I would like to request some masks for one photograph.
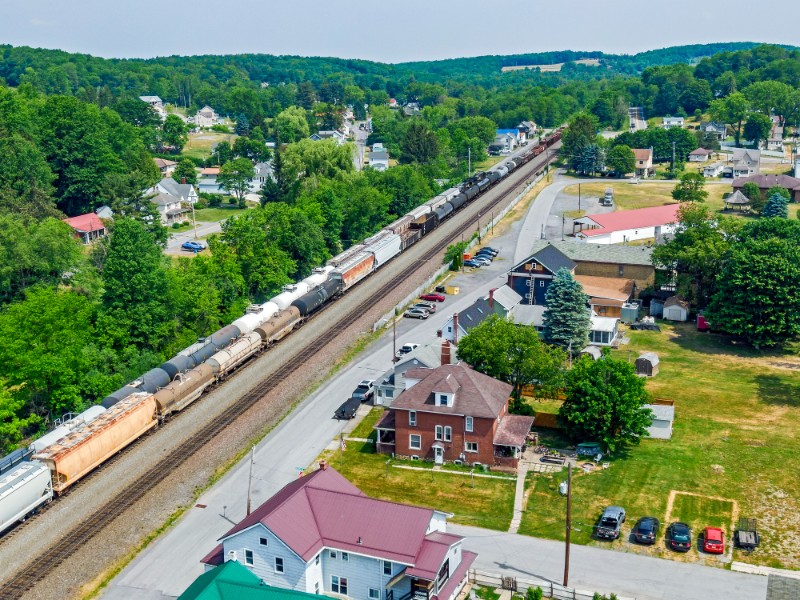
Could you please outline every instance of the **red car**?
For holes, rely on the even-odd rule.
[[[720,528],[712,527],[705,527],[703,534],[704,536],[703,549],[706,553],[717,554],[724,554],[724,533]]]
[[[438,302],[444,302],[446,298],[444,295],[436,293],[429,293],[420,296],[421,300],[433,302],[433,301]]]

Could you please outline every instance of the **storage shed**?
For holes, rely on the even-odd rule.
[[[580,351],[580,356],[588,356],[592,358],[592,360],[599,360],[602,356],[602,352],[600,348],[596,346],[590,345]]]
[[[650,302],[650,309],[649,313],[651,317],[661,318],[663,315],[664,304],[664,300],[657,298],[653,298]]]
[[[677,296],[672,296],[665,301],[663,308],[663,318],[667,320],[684,322],[688,320],[689,312],[689,303]]]
[[[651,377],[657,375],[659,370],[659,360],[658,355],[652,352],[644,352],[635,360],[635,367],[637,375]]]
[[[643,407],[651,410],[653,414],[653,418],[651,424],[647,429],[647,437],[653,439],[671,439],[673,422],[675,415],[674,405],[651,404],[647,404]]]

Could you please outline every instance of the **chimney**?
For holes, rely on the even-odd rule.
[[[357,542],[358,545],[362,545],[363,543],[362,541],[362,537],[360,536],[359,535]]]
[[[489,305],[490,309],[494,310],[494,293],[496,289],[497,288],[491,288],[489,292]]]
[[[320,462],[319,460],[319,465],[320,469],[324,471],[328,469],[327,468],[328,466],[326,461],[325,460],[321,460]]]
[[[186,179],[187,178],[183,177],[181,179],[181,184],[185,185],[187,182],[186,183]]]
[[[453,344],[457,346],[458,344],[458,340],[459,320],[458,313],[454,313],[453,318]]]
[[[441,347],[441,364],[442,366],[451,364],[451,350],[449,342],[443,339]]]

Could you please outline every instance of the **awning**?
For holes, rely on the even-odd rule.
[[[394,586],[406,577],[405,569],[399,573],[392,578],[386,585],[386,589],[390,588]]]

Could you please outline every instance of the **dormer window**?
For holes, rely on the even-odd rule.
[[[446,394],[437,394],[437,405],[442,406],[448,406],[448,395]]]

